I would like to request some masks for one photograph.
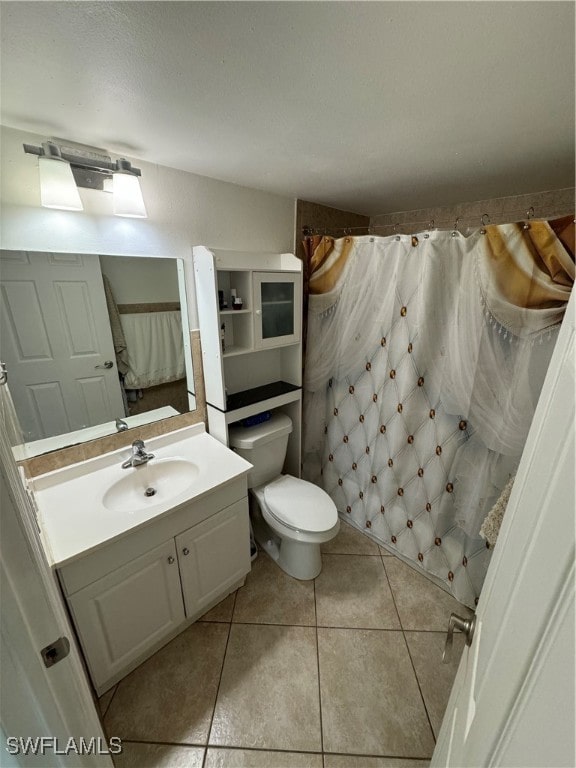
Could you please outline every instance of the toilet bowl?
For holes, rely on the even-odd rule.
[[[336,508],[328,494],[316,485],[292,476],[280,474],[283,465],[292,424],[288,416],[278,412],[267,421],[254,427],[243,427],[232,425],[229,430],[229,445],[254,466],[248,477],[248,486],[250,490],[250,510],[256,541],[286,573],[300,580],[314,579],[320,572],[322,567],[320,545],[337,535],[340,525]]]

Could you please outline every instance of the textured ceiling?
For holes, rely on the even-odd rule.
[[[574,180],[574,2],[1,2],[2,29],[1,122],[8,126],[68,139],[223,180],[367,214],[372,214],[573,186]]]

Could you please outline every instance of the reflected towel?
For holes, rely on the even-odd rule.
[[[126,375],[124,385],[126,389],[143,389],[185,378],[185,368],[182,324],[180,311],[138,313],[121,315],[122,326],[128,344],[129,356],[129,369]]]
[[[124,376],[128,371],[128,357],[127,346],[119,312],[113,293],[111,284],[107,276],[103,274],[103,283],[112,336],[118,371]]]
[[[490,511],[482,524],[480,531],[480,536],[486,540],[492,547],[495,545],[501,526],[504,514],[506,510],[515,478],[515,476],[511,477],[502,491],[499,498]]]

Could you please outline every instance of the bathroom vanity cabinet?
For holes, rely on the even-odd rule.
[[[81,558],[58,570],[59,579],[70,610],[96,692],[99,696],[193,621],[243,583],[250,568],[249,531],[246,478],[242,477],[214,491],[200,500],[190,502],[144,527]]]
[[[210,434],[228,446],[228,428],[230,424],[265,411],[279,409],[286,413],[293,423],[284,470],[295,476],[300,477],[300,439],[302,368],[302,262],[291,254],[260,254],[213,250],[198,245],[194,250],[194,268],[199,315],[209,428]],[[241,309],[233,309],[233,295],[243,300]]]

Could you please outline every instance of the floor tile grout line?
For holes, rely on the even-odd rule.
[[[231,624],[236,602],[237,590],[234,597],[234,604],[232,610],[231,618],[228,624],[228,630],[219,678],[211,716],[210,723],[207,733],[204,756],[202,762],[202,768],[205,768],[208,746],[210,742],[211,731],[213,726],[213,722],[221,684],[231,632],[233,624]]]
[[[162,741],[152,741],[133,739],[122,739],[123,743],[132,744],[170,746],[194,749],[214,749],[236,751],[261,752],[283,754],[308,754],[326,756],[334,756],[368,758],[370,759],[377,758],[429,762],[429,758],[417,756],[391,754],[373,753],[352,753],[296,749],[286,749],[270,747],[259,747],[255,746],[249,747],[230,745],[209,745],[198,743],[193,743]]]
[[[380,553],[372,553],[350,552],[327,552],[322,554],[327,557],[351,557],[372,558],[376,558],[380,557]]]
[[[101,713],[101,718],[103,724],[106,715],[109,710],[113,700],[119,687],[120,681],[115,685],[111,698],[103,713]]]
[[[417,757],[393,754],[361,753],[330,752],[329,752],[322,753],[327,756],[348,757],[355,757],[373,759],[400,760],[404,761],[408,760],[415,761],[419,761],[427,764],[428,765],[431,758],[421,757]]]
[[[163,740],[155,741],[144,740],[131,738],[132,739],[122,739],[122,744],[134,744],[151,745],[175,747],[199,749],[206,749],[208,745],[199,743],[162,741]]]
[[[321,687],[320,671],[319,650],[319,643],[317,619],[316,598],[316,579],[313,579],[313,586],[314,601],[315,621],[316,648],[317,664],[318,686],[319,716],[320,714],[320,742],[322,755],[324,751],[323,722]],[[324,760],[322,756],[322,762],[324,765]]]
[[[286,749],[271,747],[261,747],[253,746],[249,747],[232,745],[208,744],[181,742],[159,741],[152,741],[132,739],[122,739],[123,743],[135,744],[169,746],[186,748],[205,749],[205,750],[212,749],[236,751],[263,752],[269,752],[283,754],[308,754],[321,755],[324,753],[318,750]]]
[[[421,686],[411,654],[409,645],[407,641],[405,633],[403,632],[404,641],[407,649],[410,660],[414,673],[418,687],[424,707],[431,731],[434,743],[436,745],[436,736],[431,720]]]
[[[305,628],[314,628],[316,627],[326,629],[353,630],[384,631],[382,632],[393,631],[402,631],[401,627],[389,627],[350,626],[319,624],[286,624],[258,621],[249,622],[244,621],[242,622],[231,622],[237,626],[260,626],[269,627],[271,626],[300,629]],[[412,631],[421,631],[419,630],[409,630]],[[212,622],[215,623],[223,623],[221,622]],[[441,632],[436,631],[437,634]]]
[[[206,621],[202,624],[212,623],[217,624],[232,624],[240,626],[270,626],[298,628],[314,628],[316,627],[326,629],[353,630],[391,632],[397,631],[423,633],[444,635],[446,634],[444,630],[421,629],[408,627],[404,628],[402,626],[396,627],[381,627],[359,626],[330,625],[326,624],[292,624],[272,622],[256,621],[249,622],[249,621],[236,622],[224,621]],[[456,635],[459,631],[460,630],[456,630]]]
[[[432,735],[432,737],[435,745],[436,743],[436,736],[431,721],[427,706],[412,657],[406,635],[396,603],[396,601],[393,590],[388,578],[383,558],[385,556],[381,556],[385,573],[389,584],[392,597],[400,622],[403,637],[415,678],[421,698]]]
[[[321,696],[321,683],[320,672],[319,649],[318,623],[316,589],[316,580],[315,578],[313,583],[314,587],[314,599],[315,621],[316,646],[317,658],[318,689],[318,690],[320,721],[320,734],[322,754],[322,762],[324,765],[324,760],[323,756],[324,750],[323,723],[322,703]]]

